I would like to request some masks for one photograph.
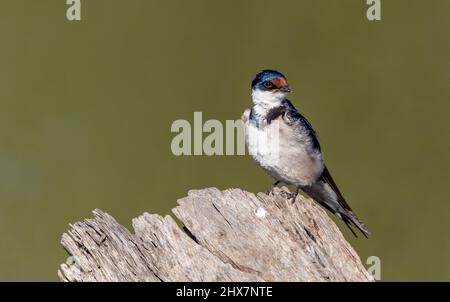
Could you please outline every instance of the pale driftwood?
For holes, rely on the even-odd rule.
[[[133,220],[134,235],[101,210],[94,210],[94,218],[71,225],[70,231],[62,236],[62,245],[71,256],[58,272],[60,279],[66,281],[368,281],[373,280],[365,269],[356,253],[324,210],[313,201],[299,196],[294,204],[283,196],[286,189],[275,188],[270,196],[263,193],[257,195],[237,189],[221,190],[211,188],[190,191],[187,197],[180,199],[173,212],[184,226],[184,230],[179,227],[172,217],[146,213]]]

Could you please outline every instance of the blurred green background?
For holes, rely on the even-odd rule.
[[[131,219],[145,211],[167,214],[190,189],[214,186],[219,188],[240,187],[253,192],[265,190],[271,181],[249,156],[174,156],[171,152],[171,123],[177,119],[193,120],[193,111],[203,111],[203,119],[239,119],[242,111],[250,106],[250,80],[262,68],[275,68],[286,74],[294,91],[290,98],[300,111],[310,119],[320,136],[328,165],[348,201],[374,234],[369,240],[353,238],[343,224],[338,225],[366,263],[367,256],[375,255],[381,258],[381,280],[450,280],[450,206],[448,194],[450,82],[450,0],[410,0],[382,1],[382,22],[368,22],[365,0],[219,1],[82,0],[82,22],[67,22],[65,0],[1,0],[0,8],[0,280],[57,280],[56,270],[67,257],[59,243],[61,235],[69,224],[90,216],[93,208],[102,208],[129,228]]]

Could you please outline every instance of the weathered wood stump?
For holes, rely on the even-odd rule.
[[[324,210],[312,200],[299,196],[294,204],[282,196],[286,189],[275,188],[272,195],[261,193],[256,195],[237,189],[220,190],[213,188],[190,191],[187,197],[178,200],[178,206],[172,211],[185,227],[180,228],[172,217],[146,213],[133,220],[134,235],[119,224],[109,215],[97,209],[94,213],[94,218],[75,223],[62,237],[62,245],[71,256],[57,273],[63,281],[371,281],[372,277],[367,272],[356,253]]]

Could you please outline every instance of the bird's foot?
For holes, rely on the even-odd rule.
[[[294,204],[299,193],[298,190],[295,192],[290,192],[282,191],[281,194],[283,197],[289,200],[291,200],[291,203]]]
[[[279,181],[276,182],[269,187],[265,192],[266,195],[272,195],[273,193],[273,189],[281,182]]]
[[[272,185],[265,191],[266,196],[267,195],[269,195],[273,194],[273,189],[276,187]]]

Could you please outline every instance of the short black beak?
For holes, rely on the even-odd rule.
[[[290,92],[292,91],[290,90],[289,86],[283,86],[285,87],[281,87],[280,90],[280,91],[289,93]]]

